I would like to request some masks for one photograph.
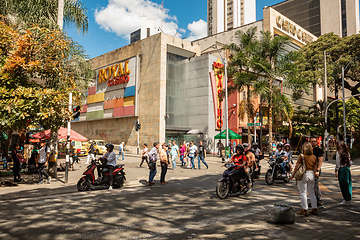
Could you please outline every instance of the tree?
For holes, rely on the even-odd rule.
[[[18,26],[21,28],[26,28],[32,25],[37,24],[40,26],[46,27],[54,29],[57,28],[58,1],[54,0],[2,0],[0,3],[0,15],[6,16],[6,21],[12,25]],[[66,25],[74,24],[78,31],[83,31],[81,32],[86,33],[88,28],[88,23],[87,10],[80,0],[65,0],[64,11],[64,20]]]
[[[227,47],[231,52],[232,58],[229,64],[229,74],[234,80],[235,89],[252,88],[252,93],[260,97],[263,102],[268,105],[269,111],[269,145],[272,141],[273,115],[274,110],[280,114],[285,116],[291,128],[291,117],[293,111],[289,99],[285,98],[279,86],[281,83],[293,90],[293,99],[297,99],[301,97],[302,93],[308,91],[309,83],[304,81],[299,74],[299,70],[294,64],[300,54],[294,52],[286,53],[286,47],[289,42],[289,38],[284,36],[272,36],[270,32],[261,32],[261,39],[256,39],[256,27],[245,32],[240,31],[236,34],[240,40],[240,45],[231,44]],[[250,99],[248,99],[247,109],[250,109]],[[250,98],[250,93],[247,97]]]
[[[91,67],[82,48],[62,33],[56,30],[34,26],[24,31],[17,31],[8,26],[2,20],[0,22],[0,129],[13,130],[20,130],[25,128],[30,122],[34,124],[38,123],[47,128],[50,128],[53,136],[57,134],[58,128],[64,124],[64,120],[70,119],[71,112],[68,109],[68,98],[69,92],[73,92],[73,96],[76,103],[80,104],[82,93],[87,82],[91,75]],[[51,150],[54,151],[55,142],[50,145]]]

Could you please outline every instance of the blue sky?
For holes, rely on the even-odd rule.
[[[206,33],[207,5],[207,0],[164,0],[164,11],[161,11],[161,6],[162,0],[154,0],[150,1],[146,0],[82,0],[88,11],[89,24],[88,31],[85,35],[74,30],[74,26],[65,26],[65,30],[67,34],[84,47],[90,58],[92,58],[129,44],[129,33],[138,29],[136,22],[141,15],[146,15],[150,18],[158,18],[163,19],[165,32],[173,35],[177,32],[177,36],[193,39]],[[262,10],[264,6],[271,6],[284,0],[256,0],[257,20],[262,19]]]

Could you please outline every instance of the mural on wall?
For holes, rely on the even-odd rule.
[[[114,63],[110,65],[102,67],[96,70],[95,86],[89,87],[84,101],[79,119],[79,121],[122,117],[135,116],[136,89],[137,69],[137,61],[138,55],[129,59]]]

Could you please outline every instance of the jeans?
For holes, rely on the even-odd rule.
[[[108,168],[109,176],[109,182],[110,186],[113,186],[113,172],[115,167],[111,165],[107,165],[106,167]]]
[[[283,174],[286,174],[285,165],[286,167],[286,162],[282,162],[281,165],[282,170]]]
[[[194,160],[194,156],[189,156],[191,164],[191,168],[194,168],[195,170]]]
[[[201,169],[200,165],[200,161],[202,161],[204,165],[208,168],[208,164],[205,162],[204,157],[205,156],[200,156],[199,154],[198,159],[198,169]]]
[[[96,160],[95,159],[94,153],[89,153],[87,157],[86,165],[87,164],[91,163],[89,162],[91,157],[92,160]]]
[[[177,155],[171,155],[172,161],[173,169],[176,169],[176,159]]]
[[[302,179],[299,181],[298,182],[298,188],[300,193],[300,197],[302,209],[308,210],[307,196],[307,192],[309,194],[310,200],[312,207],[313,208],[317,208],[317,202],[314,190],[315,175],[313,171],[311,170],[307,170],[304,174]]]
[[[38,172],[40,181],[43,181],[43,176],[41,175],[43,175],[47,178],[49,178],[49,176],[45,169],[45,163],[39,163],[38,166],[38,170],[39,168]]]
[[[150,170],[149,175],[149,182],[153,182],[153,180],[157,172],[156,166],[154,171]]]
[[[181,166],[187,165],[186,164],[184,160],[184,155],[180,155]]]
[[[139,166],[140,166],[140,168],[145,160],[147,164],[149,164],[148,159],[148,157],[147,156],[143,156],[142,159],[142,160]]]
[[[338,177],[339,183],[343,198],[346,201],[350,201],[352,198],[352,184],[350,168],[348,167],[341,167],[338,172]]]
[[[168,164],[162,162],[161,165],[161,172],[160,183],[166,182],[165,181],[165,176],[167,172],[168,166]]]
[[[323,202],[322,201],[322,197],[319,185],[319,178],[316,178],[315,177],[314,189],[318,204],[319,203]],[[321,169],[319,172],[319,177],[320,177],[321,173]]]
[[[119,155],[117,156],[116,161],[122,154],[122,160],[124,160],[124,151],[119,151]]]

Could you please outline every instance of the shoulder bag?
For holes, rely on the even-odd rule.
[[[294,174],[294,178],[297,180],[301,180],[302,179],[304,174],[306,171],[306,166],[304,156],[302,153],[300,156],[302,158],[302,162],[301,163],[296,170]]]

